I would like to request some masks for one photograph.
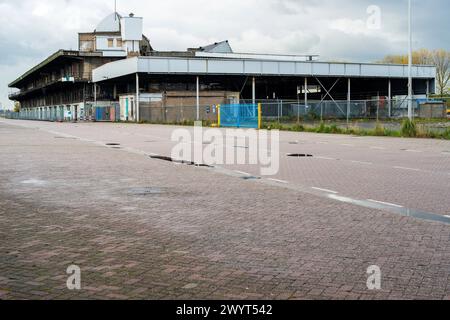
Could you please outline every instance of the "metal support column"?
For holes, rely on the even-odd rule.
[[[97,110],[97,85],[98,84],[94,83],[94,105],[91,110],[91,121],[97,120],[96,114]],[[65,118],[65,116],[62,117]]]
[[[308,105],[308,78],[305,77],[304,82],[304,95],[305,109]]]
[[[200,121],[200,83],[199,76],[197,76],[196,79],[196,105],[197,115],[196,120],[199,121]]]
[[[348,84],[347,101],[347,124],[348,124],[350,119],[351,105],[351,80],[352,79],[348,78]]]
[[[296,91],[297,97],[297,122],[299,125],[300,121],[300,100],[301,86],[297,86],[297,93]],[[306,112],[305,113],[306,115]]]
[[[391,79],[389,79],[388,82],[388,115],[390,119],[392,116],[392,90]]]
[[[97,86],[94,82],[94,108],[96,107],[97,99]]]
[[[409,39],[408,54],[408,117],[412,122],[413,118],[413,90],[412,69],[412,7],[411,0],[409,0],[408,3],[408,17],[409,15],[408,22]]]
[[[136,99],[135,103],[136,113],[135,111],[136,118],[136,122],[139,122],[140,120],[140,92],[139,77],[139,73],[136,73]]]
[[[253,77],[252,82],[252,104],[256,104],[256,81],[255,77]]]

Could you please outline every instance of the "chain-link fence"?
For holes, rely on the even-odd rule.
[[[287,100],[257,100],[256,103],[261,103],[262,115],[262,122],[292,123],[334,120],[338,121],[375,120],[383,121],[388,120],[399,120],[408,117],[408,101],[406,98],[389,100],[385,99],[367,100],[337,101],[308,101],[306,105],[303,101]],[[218,117],[218,105],[213,104],[209,105],[201,104],[199,108],[195,105],[177,105],[167,106],[162,103],[146,102],[140,102],[140,122],[176,124],[190,123],[198,119],[210,123],[217,123]],[[413,104],[413,117],[427,119],[447,119],[447,104],[440,99],[425,99],[421,100],[415,99]],[[59,120],[60,116],[53,109],[43,110],[36,109],[23,110],[19,113],[8,111],[4,113],[5,118],[16,119],[45,120]],[[78,120],[120,121],[120,108],[117,103],[114,108],[100,108],[96,111],[92,110],[92,115],[82,118],[80,113]],[[239,103],[251,105],[252,101],[240,99]]]
[[[166,124],[186,123],[196,121],[197,119],[211,123],[216,123],[218,119],[218,105],[201,105],[197,111],[197,106],[187,106],[181,105],[177,106],[151,105],[153,106],[140,102],[140,113],[139,117],[141,122],[156,123],[168,123]],[[198,112],[198,118],[196,117]]]
[[[262,105],[262,116],[264,121],[284,123],[289,122],[320,121],[331,120],[346,120],[350,121],[357,120],[387,120],[400,119],[408,117],[408,99],[402,99],[389,100],[383,99],[378,99],[376,100],[328,101],[309,101],[306,105],[303,101],[283,100],[268,100],[256,101]],[[445,119],[447,116],[447,109],[445,103],[439,100],[422,100],[416,99],[412,101],[413,115],[416,118],[441,118]]]

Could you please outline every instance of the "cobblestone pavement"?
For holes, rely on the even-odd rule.
[[[151,159],[147,156],[37,129],[55,124],[37,124],[29,122],[28,128],[17,126],[15,122],[0,120],[0,299],[423,299],[450,299],[450,228],[448,224],[414,219],[379,210],[370,209],[272,185],[225,175],[210,169],[187,166]],[[82,287],[80,291],[68,291],[66,270],[71,264],[81,267]],[[368,291],[366,269],[372,265],[380,266],[382,273],[382,290]],[[92,135],[93,125],[58,127],[68,131],[78,131],[80,135]],[[423,170],[432,169],[432,160],[440,163],[439,170],[447,170],[448,163],[435,157],[423,162]],[[113,137],[118,127],[112,125],[103,127],[103,134]],[[437,152],[437,146],[424,144],[422,149]],[[392,138],[384,147],[404,143]],[[397,161],[387,156],[384,165]],[[96,140],[108,141],[108,137],[94,136]],[[324,138],[311,135],[311,140]],[[422,157],[419,153],[411,153],[414,157]]]
[[[281,167],[279,173],[273,178],[289,182],[291,185],[309,189],[314,188],[332,190],[344,196],[362,200],[372,200],[390,203],[411,209],[443,215],[450,215],[450,198],[447,186],[450,184],[450,140],[403,139],[380,137],[357,137],[341,135],[329,135],[281,132]],[[159,126],[103,123],[66,123],[62,124],[46,122],[25,121],[11,123],[52,132],[55,136],[61,134],[98,142],[102,145],[113,142],[120,143],[122,148],[128,148],[141,152],[170,156],[171,150],[175,143],[170,140],[175,127],[167,126]],[[226,166],[231,170],[236,170],[254,175],[260,175],[260,166],[248,165]],[[312,158],[292,158],[285,156],[289,153],[307,153],[315,156]]]

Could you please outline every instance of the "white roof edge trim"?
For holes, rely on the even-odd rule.
[[[103,65],[93,70],[92,73],[93,82],[99,82],[131,74],[138,72],[138,61],[139,61],[138,57],[129,58],[115,61]]]
[[[138,57],[130,59],[121,60],[107,64],[94,70],[93,75],[94,82],[96,82],[127,75],[134,73],[160,74],[225,75],[294,76],[343,77],[356,78],[360,77],[375,78],[408,78],[407,65],[397,65],[362,63],[338,63],[315,61],[282,61],[246,59],[205,58],[187,57]],[[436,79],[436,66],[420,66],[414,65],[413,70],[413,78],[420,79]],[[127,61],[133,60],[132,66]]]

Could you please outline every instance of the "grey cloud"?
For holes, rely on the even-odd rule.
[[[120,12],[126,14],[130,12],[143,16],[145,32],[150,38],[154,47],[161,50],[181,50],[188,47],[204,45],[214,41],[229,39],[235,51],[271,52],[295,54],[319,54],[325,59],[340,60],[372,61],[381,59],[387,53],[406,53],[406,15],[407,1],[369,0],[352,1],[348,0],[228,0],[224,1],[194,0],[189,1],[181,0],[151,1],[129,0],[118,2]],[[93,30],[98,22],[113,10],[113,0],[21,0],[0,0],[0,51],[0,101],[5,105],[11,104],[7,98],[7,83],[58,49],[73,49],[77,47],[77,32]],[[447,0],[414,1],[414,47],[421,47],[450,49],[450,40],[448,16],[450,4]],[[372,4],[380,6],[382,13],[382,31],[374,33],[348,33],[330,27],[336,20],[343,19],[350,22],[367,19],[366,8]]]

